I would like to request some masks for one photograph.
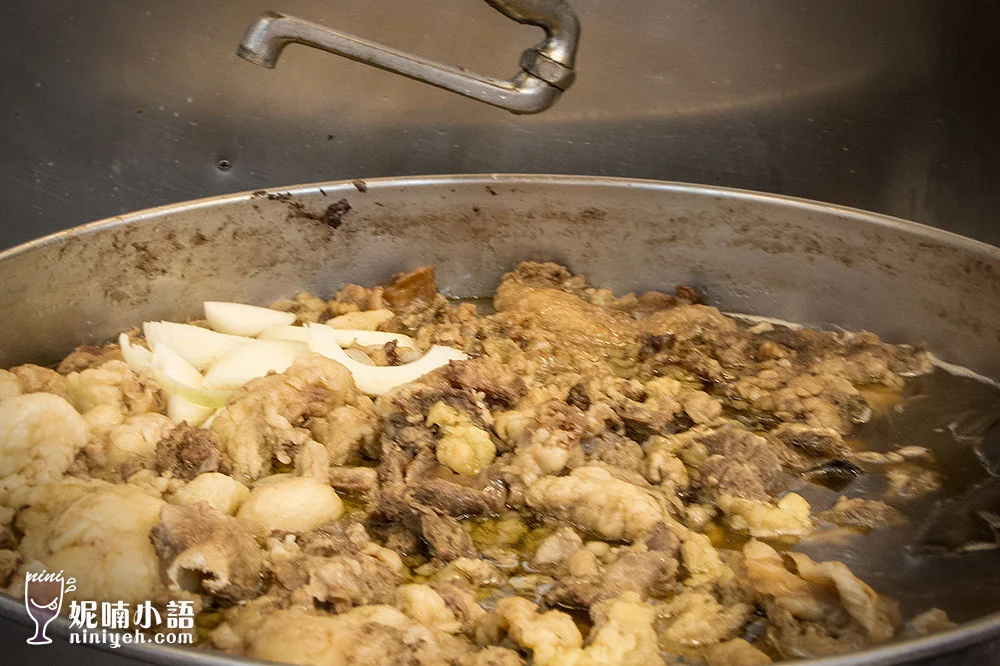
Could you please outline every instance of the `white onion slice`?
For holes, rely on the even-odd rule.
[[[308,328],[301,326],[282,325],[280,326],[272,326],[265,329],[257,336],[257,340],[286,340],[302,342],[308,344],[310,338]]]
[[[309,346],[302,342],[283,340],[253,340],[248,344],[237,347],[228,352],[211,366],[204,377],[204,388],[210,390],[234,390],[256,378],[265,376],[270,372],[281,373],[288,369],[297,357],[310,353]]]
[[[397,366],[368,366],[349,357],[340,346],[337,336],[338,330],[319,324],[310,324],[308,328],[310,332],[310,348],[315,352],[343,364],[351,373],[359,389],[369,395],[381,395],[397,387],[413,381],[437,368],[445,365],[450,361],[467,359],[467,355],[458,350],[443,346],[434,346],[421,358],[408,364]]]
[[[236,347],[250,342],[249,338],[224,334],[192,325],[161,321],[144,323],[144,333],[147,342],[155,354],[159,346],[165,345],[197,370],[203,370],[220,357]]]
[[[232,392],[203,389],[203,378],[196,368],[164,344],[160,344],[153,353],[151,363],[154,377],[163,390],[170,396],[176,396],[196,405],[213,409],[223,406]]]
[[[220,333],[241,336],[256,336],[269,327],[278,326],[288,326],[294,323],[297,316],[293,313],[279,311],[268,308],[229,302],[218,302],[210,301],[204,303],[204,309],[207,322],[212,329]]]
[[[118,341],[123,357],[126,363],[133,372],[138,373],[149,368],[152,360],[152,352],[145,348],[138,345],[133,345],[129,336],[127,333],[120,333]]]
[[[411,349],[416,349],[416,342],[410,337],[406,335],[386,332],[355,329],[339,329],[330,327],[334,332],[338,345],[342,347],[349,347],[355,344],[362,346],[381,346],[391,341],[396,341],[399,347]],[[302,326],[276,326],[265,329],[257,338],[263,340],[294,340],[308,343],[310,339],[309,329]]]
[[[386,332],[354,329],[340,329],[329,327],[333,331],[339,347],[348,347],[356,344],[360,346],[380,346],[392,341],[396,342],[398,346],[412,349],[416,349],[416,342],[410,337],[405,335]]]
[[[209,417],[213,416],[216,410],[211,407],[207,407],[193,403],[177,395],[168,395],[167,406],[167,415],[173,422],[178,424],[186,422],[189,425],[195,427],[201,426]]]

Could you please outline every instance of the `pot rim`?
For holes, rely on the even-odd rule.
[[[735,188],[670,181],[603,176],[505,173],[501,174],[462,174],[366,178],[362,179],[369,191],[450,184],[465,185],[529,184],[565,187],[580,186],[601,186],[691,195],[729,200],[757,202],[851,218],[925,238],[930,242],[960,248],[1000,263],[1000,247],[916,222],[850,207],[795,197]],[[1000,615],[1000,611],[921,638],[903,640],[835,656],[780,662],[791,666],[888,666],[950,652],[1000,636]],[[42,247],[112,228],[152,221],[169,214],[209,208],[223,207],[270,193],[286,193],[293,195],[357,192],[358,179],[313,183],[220,195],[159,206],[110,217],[44,236],[0,252],[0,262]],[[88,646],[145,662],[170,666],[231,666],[235,664],[267,664],[274,663],[220,652],[160,645],[123,643],[118,649],[103,645]],[[19,624],[30,625],[23,601],[0,592],[0,616]],[[67,618],[60,617],[49,626],[53,635],[65,640],[71,632]]]

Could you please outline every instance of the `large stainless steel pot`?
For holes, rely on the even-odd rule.
[[[462,297],[490,294],[501,274],[523,259],[553,259],[617,291],[670,287],[681,282],[694,285],[723,310],[763,314],[816,325],[871,329],[891,341],[926,342],[941,358],[1000,378],[1000,249],[917,224],[840,207],[756,193],[661,182],[579,177],[499,175],[495,176],[449,176],[328,183],[233,195],[153,209],[105,220],[23,245],[0,256],[0,368],[27,361],[54,360],[80,343],[100,343],[146,318],[185,319],[207,298],[263,303],[304,290],[328,295],[347,281],[382,282],[392,273],[425,264],[437,266],[439,286],[450,295]],[[1000,602],[995,595],[975,593],[997,581],[957,575],[965,566],[957,562],[949,585],[968,588],[957,618],[967,622],[952,631],[837,658],[809,661],[815,666],[907,663],[965,649],[1000,635]],[[216,654],[144,647],[123,647],[117,654],[149,663],[222,664],[232,660]],[[20,601],[0,595],[0,615],[14,623],[27,621]],[[21,635],[15,624],[5,622],[4,635]],[[30,651],[33,663],[44,655]]]

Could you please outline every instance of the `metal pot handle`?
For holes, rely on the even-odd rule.
[[[494,8],[517,22],[542,27],[547,39],[523,53],[520,59],[521,71],[506,80],[482,75],[457,67],[436,62],[312,22],[271,11],[263,13],[247,30],[237,50],[239,56],[257,65],[274,68],[281,52],[288,44],[297,43],[326,51],[414,79],[517,113],[535,113],[548,109],[575,78],[574,64],[580,29],[578,18],[565,0],[485,0]]]

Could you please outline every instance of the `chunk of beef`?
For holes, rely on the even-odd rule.
[[[635,472],[639,472],[642,466],[644,454],[640,445],[631,439],[611,432],[605,432],[594,437],[583,440],[581,446],[588,463],[604,463],[611,466]]]
[[[165,505],[161,512],[160,521],[151,531],[150,539],[163,568],[170,588],[174,591],[203,592],[231,601],[244,601],[260,594],[260,577],[264,561],[263,554],[253,536],[235,518],[219,513],[204,501],[188,506]]]
[[[843,459],[850,453],[850,449],[846,444],[838,431],[832,428],[818,427],[795,423],[786,423],[780,425],[767,433],[767,438],[776,440],[785,446],[809,458],[830,459]]]
[[[841,526],[869,529],[906,523],[906,518],[900,511],[882,501],[859,498],[848,499],[847,497],[841,496],[833,508],[820,514],[820,518]]]
[[[330,468],[328,472],[330,485],[338,491],[351,495],[359,495],[364,496],[376,489],[378,481],[377,469],[366,467],[339,467],[335,466]]]
[[[156,470],[161,473],[171,472],[175,478],[189,482],[201,473],[220,471],[220,458],[217,435],[210,430],[189,426],[186,422],[177,426],[158,443],[156,450]]]
[[[81,372],[87,369],[97,367],[110,360],[121,360],[120,348],[115,344],[102,346],[85,345],[76,347],[70,354],[63,359],[57,367],[58,374],[66,375],[72,372]]]
[[[402,573],[402,565],[396,554],[370,541],[367,533],[360,524],[349,522],[344,525],[336,524],[324,526],[311,535],[304,535],[301,547],[272,555],[270,566],[274,579],[286,593],[294,604],[327,608],[339,613],[355,607],[389,602]]]
[[[56,371],[33,364],[26,364],[11,368],[11,372],[21,381],[22,393],[28,394],[33,393],[51,393],[69,399],[69,392],[66,379]]]
[[[766,502],[783,489],[785,477],[782,466],[794,457],[780,445],[734,425],[726,425],[698,439],[699,443],[704,446],[709,455],[698,467],[700,475],[700,488],[712,498],[727,495]]]
[[[487,359],[478,358],[461,361],[453,361],[442,370],[445,380],[454,388],[482,392],[491,406],[509,408],[514,406],[525,396],[527,389],[523,379],[519,375],[507,368]]]
[[[439,560],[448,561],[461,557],[471,557],[475,555],[476,550],[470,535],[459,522],[452,518],[427,509],[421,516],[421,530],[433,553]]]
[[[388,308],[398,315],[409,315],[425,309],[434,304],[437,296],[437,290],[434,274],[434,268],[425,266],[408,273],[401,273],[393,275],[388,285],[384,288],[382,297],[385,304]]]

